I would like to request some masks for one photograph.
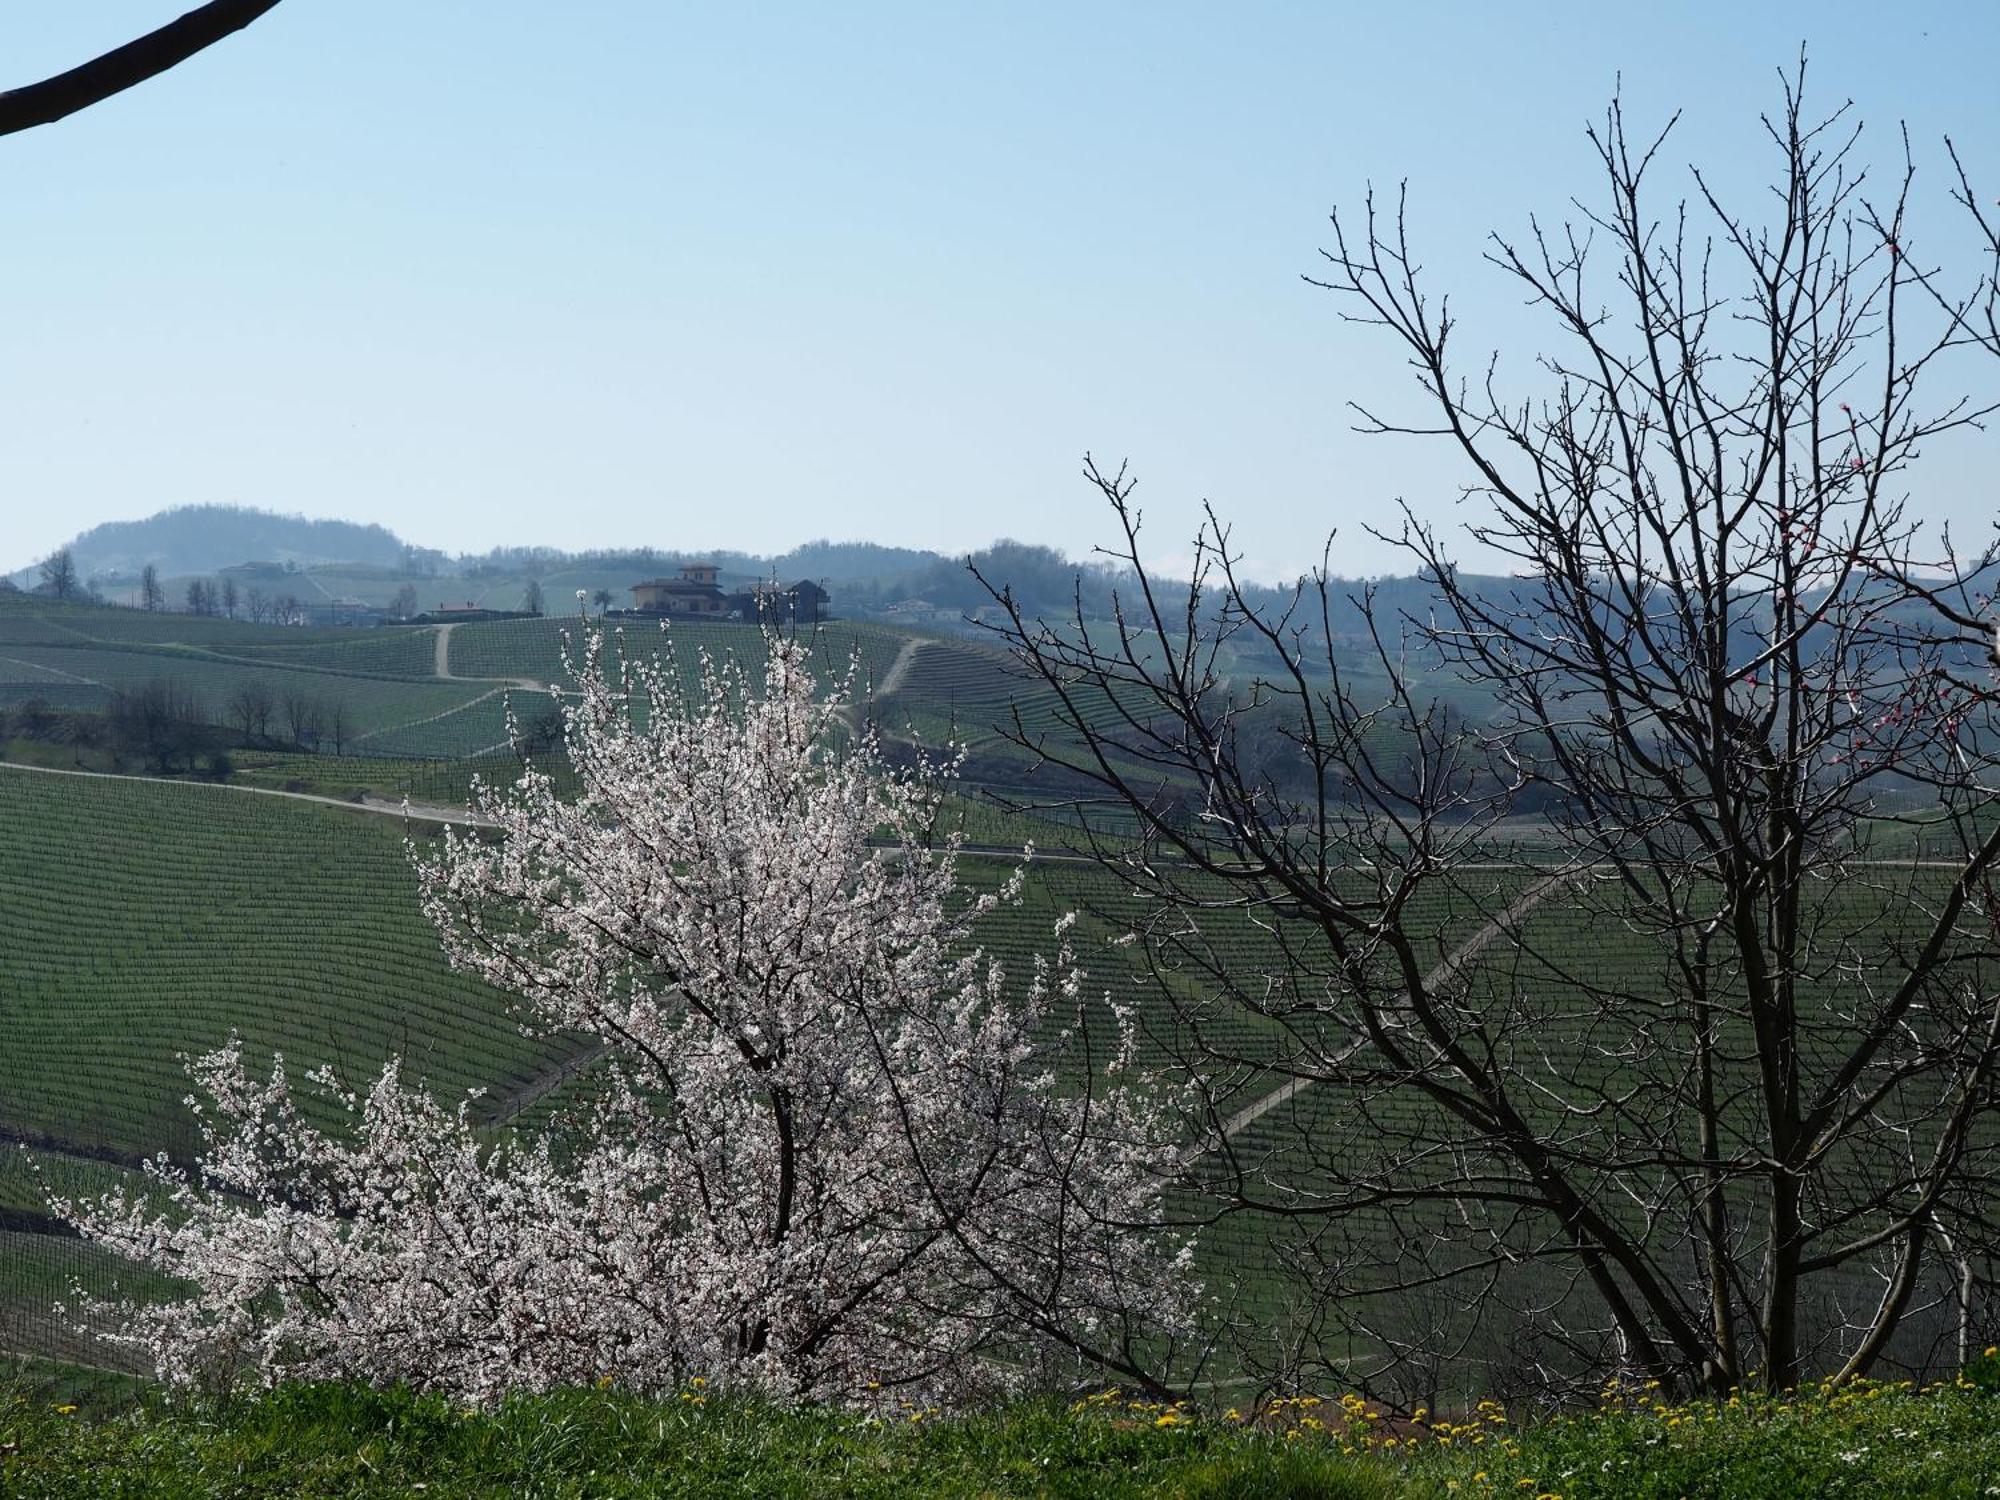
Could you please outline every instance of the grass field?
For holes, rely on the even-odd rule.
[[[116,1378],[39,1363],[19,1368],[0,1394],[0,1488],[22,1497],[449,1497],[864,1497],[868,1500],[990,1500],[1034,1496],[1098,1500],[1694,1500],[1823,1500],[1827,1497],[1962,1500],[1991,1494],[2000,1478],[2000,1401],[1978,1379],[1946,1381],[1928,1390],[1872,1385],[1676,1406],[1642,1392],[1558,1421],[1516,1422],[1494,1408],[1393,1422],[1333,1397],[1305,1396],[1258,1410],[1222,1414],[1099,1393],[1075,1402],[1022,1402],[964,1416],[890,1407],[876,1416],[773,1406],[690,1385],[654,1400],[598,1389],[518,1399],[494,1411],[457,1410],[437,1399],[345,1386],[286,1387],[226,1406],[147,1403]]]

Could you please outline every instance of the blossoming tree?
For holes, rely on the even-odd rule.
[[[600,634],[586,639],[565,721],[580,791],[565,800],[539,771],[474,797],[498,831],[453,833],[418,863],[425,906],[452,962],[517,995],[526,1025],[595,1038],[605,1058],[600,1085],[564,1130],[538,1135],[481,1131],[470,1099],[449,1105],[412,1086],[394,1061],[363,1091],[314,1075],[339,1120],[301,1104],[281,1060],[260,1076],[234,1041],[196,1063],[206,1150],[197,1175],[157,1162],[154,1193],[62,1206],[88,1237],[189,1284],[184,1300],[117,1308],[119,1330],[173,1382],[349,1376],[441,1389],[468,1399],[606,1378],[653,1390],[695,1374],[803,1398],[945,1401],[1069,1365],[1163,1389],[1160,1369],[1193,1304],[1188,1243],[1147,1233],[1178,1158],[1178,1100],[1138,1070],[1127,1020],[1092,1014],[1060,923],[1052,954],[1018,977],[972,945],[980,920],[1018,895],[1025,865],[1000,892],[973,896],[960,884],[955,838],[932,839],[950,763],[890,769],[870,735],[848,731],[841,692],[820,690],[803,645],[773,642],[761,688],[738,665],[702,660],[691,705],[670,659],[605,672]]]

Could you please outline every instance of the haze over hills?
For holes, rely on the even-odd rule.
[[[814,540],[783,554],[764,555],[735,551],[693,553],[645,546],[573,553],[557,547],[503,547],[451,557],[442,551],[414,546],[385,526],[288,514],[248,506],[200,504],[173,507],[139,520],[108,522],[87,529],[67,544],[82,582],[109,589],[134,578],[150,563],[164,577],[197,576],[247,564],[279,564],[295,570],[350,567],[419,576],[543,575],[579,562],[630,568],[669,568],[697,556],[719,563],[727,577],[799,576],[843,584],[896,577],[919,579],[939,569],[962,572],[963,560],[927,550],[857,541]],[[12,580],[25,588],[34,585],[39,559],[16,559]],[[1061,559],[1053,550],[1000,542],[994,550]]]
[[[407,546],[385,527],[332,519],[316,519],[239,506],[197,504],[174,507],[139,520],[102,523],[79,534],[68,546],[83,579],[132,577],[149,563],[167,575],[206,573],[251,560],[300,566],[335,563],[393,566],[404,562]],[[25,585],[34,575],[34,560],[27,560],[13,576]]]
[[[622,605],[632,584],[698,560],[718,564],[724,584],[811,579],[834,590],[836,612],[860,616],[896,616],[908,622],[952,629],[992,598],[967,568],[970,560],[983,576],[1010,587],[1030,612],[1067,610],[1080,583],[1092,614],[1106,607],[1120,571],[1096,560],[1077,561],[1050,547],[1003,539],[967,557],[870,541],[817,539],[780,554],[763,555],[730,550],[693,552],[650,546],[570,551],[554,546],[504,547],[453,554],[410,544],[385,527],[283,514],[247,507],[197,504],[165,510],[143,520],[106,523],[82,532],[68,545],[80,583],[110,603],[137,604],[140,572],[155,566],[176,608],[185,582],[231,570],[259,573],[268,588],[276,572],[299,575],[291,587],[308,607],[324,608],[334,601],[387,609],[408,584],[424,609],[445,601],[514,609],[531,582],[556,610],[572,590],[607,591]],[[14,558],[13,583],[31,589],[38,581],[38,559]]]

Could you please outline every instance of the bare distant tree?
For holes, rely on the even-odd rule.
[[[407,619],[416,614],[419,607],[418,594],[413,584],[405,583],[397,591],[390,606],[390,613],[401,619]]]
[[[539,581],[531,579],[524,590],[521,609],[530,614],[540,616],[544,609],[543,591]]]
[[[279,0],[212,0],[164,27],[67,72],[33,84],[0,92],[0,135],[53,123],[166,71],[274,9]]]
[[[244,608],[253,622],[263,623],[270,618],[270,601],[260,588],[252,586],[246,591]]]
[[[276,709],[276,696],[268,682],[260,678],[250,680],[237,688],[230,698],[228,708],[229,720],[241,733],[246,740],[268,739],[272,717]]]
[[[299,687],[289,687],[282,694],[281,703],[284,724],[294,745],[307,750],[316,750],[322,737],[324,713],[321,700]]]
[[[1452,308],[1424,282],[1399,204],[1336,220],[1322,285],[1408,357],[1419,413],[1363,412],[1363,428],[1440,444],[1464,465],[1473,539],[1514,577],[1470,582],[1432,528],[1409,516],[1389,533],[1430,580],[1431,602],[1398,615],[1361,594],[1363,628],[1339,634],[1341,583],[1318,571],[1280,611],[1262,607],[1238,576],[1226,529],[1210,521],[1190,586],[1165,584],[1144,563],[1129,478],[1089,468],[1123,530],[1113,554],[1131,578],[1113,622],[1034,620],[1010,603],[1010,644],[1062,708],[1066,734],[1014,736],[1109,797],[1142,832],[1137,850],[1099,839],[1096,852],[1156,908],[1139,935],[1180,1010],[1161,1035],[1209,1085],[1210,1147],[1195,1168],[1225,1214],[1251,1214],[1294,1276],[1281,1331],[1261,1348],[1291,1379],[1342,1374],[1421,1395],[1476,1355],[1545,1390],[1623,1370],[1706,1391],[1948,1361],[1994,1322],[2000,1041],[2000,694],[1986,656],[1996,552],[1923,530],[1900,499],[1921,448],[1993,411],[1993,402],[1930,390],[1979,299],[1945,292],[1908,223],[1909,168],[1864,196],[1850,121],[1802,112],[1802,68],[1766,129],[1778,169],[1769,222],[1746,217],[1696,172],[1692,202],[1654,205],[1659,139],[1632,139],[1616,103],[1592,135],[1605,191],[1578,221],[1493,241],[1488,258],[1548,323],[1531,390],[1512,391],[1497,358],[1459,364]],[[1450,712],[1441,686],[1491,714]]]
[[[209,616],[215,612],[213,587],[206,580],[196,579],[189,582],[186,588],[186,606],[189,613],[199,616]]]
[[[197,756],[204,747],[205,734],[199,702],[185,684],[173,679],[155,679],[116,693],[108,713],[113,732],[123,747],[146,758],[157,772],[171,772],[178,757],[191,772]]]
[[[348,710],[344,699],[335,697],[324,706],[321,734],[321,739],[332,746],[335,755],[343,755],[350,730]]]
[[[57,550],[39,564],[40,591],[61,600],[74,600],[80,598],[84,592],[71,549],[65,547]]]
[[[141,579],[141,596],[143,608],[150,612],[157,612],[165,608],[165,593],[156,564],[148,562],[143,568]]]
[[[236,618],[239,602],[237,587],[233,579],[225,578],[221,584],[220,597],[220,606],[223,613],[232,620]]]

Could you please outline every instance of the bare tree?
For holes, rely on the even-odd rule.
[[[276,696],[268,682],[260,678],[243,683],[231,696],[228,707],[229,719],[246,740],[260,740],[268,738],[271,721],[276,708]]]
[[[540,616],[544,609],[544,601],[543,590],[538,580],[530,579],[524,590],[521,607],[523,611],[531,615]]]
[[[39,590],[58,599],[71,600],[81,598],[84,592],[71,549],[65,547],[57,550],[39,564]]]
[[[1431,585],[1425,609],[1348,608],[1324,566],[1276,611],[1253,599],[1212,517],[1189,585],[1168,586],[1143,564],[1129,478],[1088,468],[1123,528],[1115,556],[1130,578],[1113,621],[1030,619],[1000,589],[1011,646],[1062,706],[1065,734],[1013,733],[1137,821],[1137,847],[1093,835],[1094,851],[1154,908],[1137,929],[1175,1013],[1158,1037],[1208,1081],[1209,1150],[1194,1166],[1218,1207],[1275,1236],[1292,1283],[1271,1361],[1424,1393],[1476,1356],[1543,1389],[1626,1370],[1709,1391],[1947,1359],[1996,1309],[1977,1302],[1992,1274],[2000,1042],[2000,716],[1981,597],[2000,558],[1924,532],[1901,501],[1904,476],[1926,442],[1978,423],[1992,405],[1928,392],[1973,300],[1927,302],[1908,221],[1908,158],[1882,201],[1865,196],[1850,121],[1803,114],[1800,70],[1766,129],[1779,166],[1770,223],[1744,218],[1696,171],[1691,202],[1653,207],[1658,138],[1633,142],[1617,104],[1591,135],[1607,192],[1578,222],[1493,241],[1489,259],[1549,321],[1534,393],[1509,393],[1496,358],[1460,375],[1450,306],[1427,290],[1398,208],[1335,221],[1322,285],[1409,356],[1422,415],[1362,412],[1363,428],[1443,444],[1465,464],[1473,540],[1513,576],[1470,580],[1432,529],[1408,514],[1394,534]]]
[[[117,692],[108,710],[114,735],[126,748],[147,758],[160,773],[172,771],[176,757],[182,758],[189,772],[194,768],[195,758],[206,746],[200,703],[181,681],[170,679],[155,679]]]
[[[165,594],[156,564],[148,562],[141,571],[141,598],[143,608],[150,612],[158,612],[165,607]]]
[[[273,10],[279,0],[212,0],[153,32],[67,72],[33,84],[0,92],[0,135],[54,123],[166,71]]]
[[[405,583],[399,587],[390,606],[390,613],[400,619],[407,619],[418,612],[419,605],[418,596],[413,584]]]
[[[219,599],[221,611],[232,620],[236,618],[239,602],[237,587],[233,579],[224,579],[221,585]]]
[[[283,721],[293,743],[301,749],[316,750],[322,737],[324,713],[321,700],[301,688],[292,687],[285,690],[281,698]]]

